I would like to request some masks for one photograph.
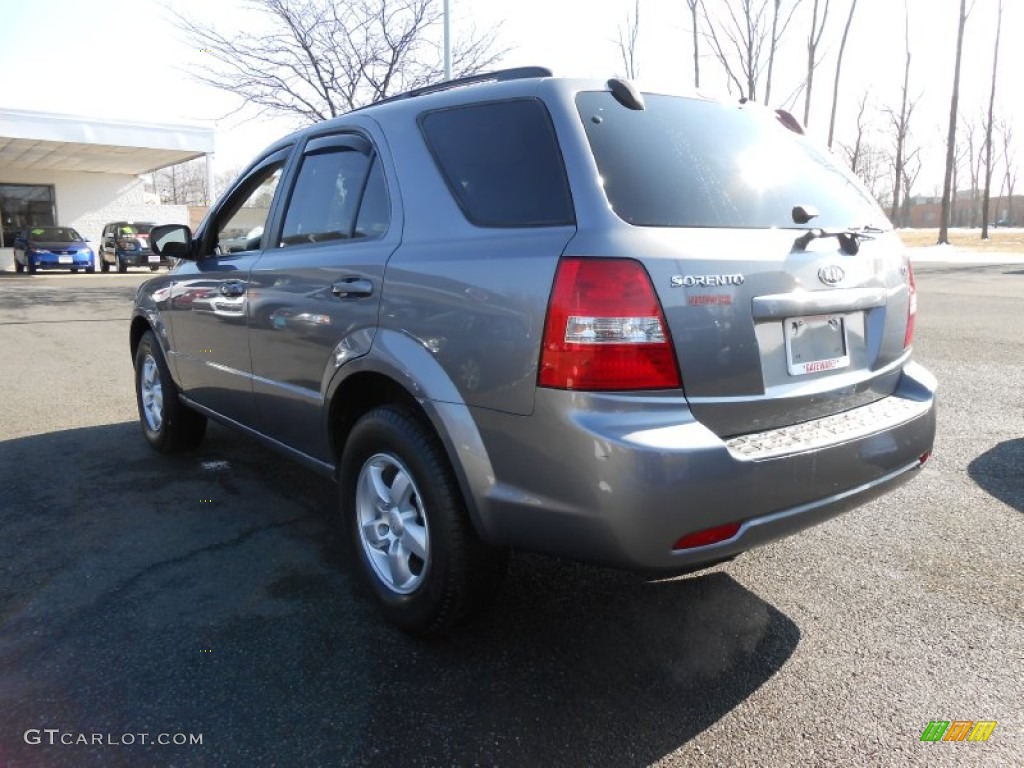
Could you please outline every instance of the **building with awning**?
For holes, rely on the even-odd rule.
[[[0,109],[0,253],[8,252],[15,233],[27,226],[61,225],[73,227],[90,240],[97,241],[105,223],[120,220],[155,221],[161,223],[189,223],[187,206],[154,204],[145,194],[143,175],[196,158],[207,157],[207,176],[211,175],[210,157],[214,150],[214,129],[195,125],[162,124],[38,112]],[[0,255],[0,269],[10,265],[3,260]]]

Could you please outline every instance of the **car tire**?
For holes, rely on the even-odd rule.
[[[102,273],[108,273],[110,269],[110,265],[102,256],[100,259],[100,268]]]
[[[205,417],[184,405],[178,397],[178,390],[171,376],[157,339],[152,331],[147,331],[139,342],[135,357],[135,384],[137,404],[143,433],[149,445],[159,452],[168,454],[197,449],[205,433],[207,421]]]
[[[348,437],[338,469],[340,508],[362,573],[387,619],[404,631],[416,635],[443,635],[474,615],[494,598],[507,569],[508,551],[485,544],[476,534],[452,469],[436,433],[409,409],[393,405],[374,408],[359,419]]]

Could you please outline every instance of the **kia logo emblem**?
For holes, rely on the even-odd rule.
[[[845,271],[840,267],[836,265],[822,267],[818,272],[818,276],[821,282],[827,285],[836,285],[843,281],[845,277]]]

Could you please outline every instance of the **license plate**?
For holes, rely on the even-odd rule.
[[[813,316],[789,318],[784,321],[784,332],[789,375],[804,375],[843,368],[850,364],[844,318],[840,315],[819,315]]]
[[[155,263],[159,264],[160,260],[160,259],[159,255],[153,254],[148,257],[148,262],[152,264]]]
[[[69,255],[66,256],[61,254],[58,258],[59,263],[64,264],[69,264],[73,263],[73,257]]]

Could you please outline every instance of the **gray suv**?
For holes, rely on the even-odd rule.
[[[154,228],[154,249],[181,262],[139,288],[129,334],[144,438],[162,453],[196,448],[211,417],[337,480],[340,513],[371,588],[388,618],[409,633],[443,633],[494,596],[512,547],[645,572],[678,573],[713,564],[836,516],[915,476],[933,448],[935,379],[910,357],[917,301],[913,273],[900,241],[862,184],[804,136],[790,117],[747,102],[641,93],[630,82],[565,80],[527,67],[426,87],[299,131],[270,146],[234,183],[194,234],[181,225]]]

